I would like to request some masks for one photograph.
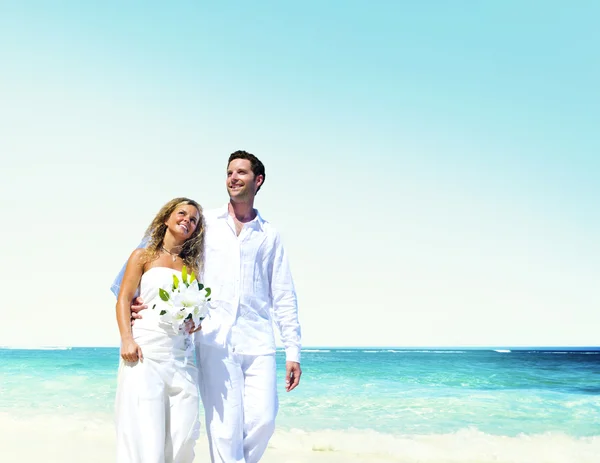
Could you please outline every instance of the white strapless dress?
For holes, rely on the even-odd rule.
[[[181,279],[181,272],[165,267],[153,267],[143,274],[140,285],[140,295],[149,308],[141,313],[142,319],[136,320],[132,330],[134,339],[142,349],[144,361],[132,363],[121,361],[119,369],[116,402],[117,463],[191,463],[194,458],[194,446],[199,434],[199,403],[197,371],[193,361],[193,342],[189,335],[179,334],[159,323],[158,312],[151,309],[158,297],[159,288],[172,282],[172,275],[177,274]]]

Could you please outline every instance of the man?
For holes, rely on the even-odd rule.
[[[254,208],[254,198],[266,179],[264,165],[256,156],[244,151],[236,151],[229,156],[226,184],[230,199],[229,203],[221,209],[205,212],[206,227],[204,284],[212,289],[213,308],[196,336],[196,352],[199,374],[200,391],[206,415],[206,424],[212,462],[224,463],[254,463],[260,460],[275,429],[275,420],[278,409],[273,321],[278,326],[286,354],[286,390],[291,392],[299,383],[301,374],[300,361],[300,329],[294,285],[279,233]],[[131,308],[135,318],[142,316],[135,313],[146,308],[138,299]]]

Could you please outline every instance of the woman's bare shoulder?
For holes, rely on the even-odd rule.
[[[136,248],[131,254],[129,258],[128,263],[134,265],[143,266],[143,265],[145,261],[144,259],[146,254],[146,249],[144,248]]]

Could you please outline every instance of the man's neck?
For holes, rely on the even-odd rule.
[[[244,223],[248,222],[252,220],[256,217],[256,212],[253,207],[253,200],[246,202],[235,202],[230,200],[228,205],[228,209],[229,215],[235,218],[240,222]]]

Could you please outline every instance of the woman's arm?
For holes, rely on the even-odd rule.
[[[117,321],[121,338],[121,356],[125,361],[132,362],[139,360],[143,360],[142,350],[133,339],[131,324],[131,313],[130,308],[131,302],[139,285],[143,272],[144,264],[142,259],[145,249],[136,249],[131,255],[127,263],[121,284],[116,305],[116,313]]]

